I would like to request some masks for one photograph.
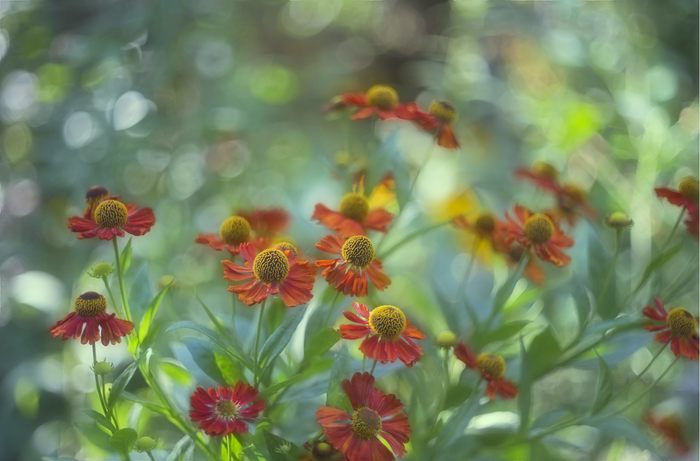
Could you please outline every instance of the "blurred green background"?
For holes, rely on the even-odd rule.
[[[70,425],[90,389],[89,350],[50,338],[46,329],[67,312],[76,293],[102,287],[84,273],[98,259],[110,260],[110,246],[94,241],[77,241],[66,228],[66,218],[81,211],[85,189],[97,183],[133,202],[153,207],[158,221],[150,234],[134,240],[135,259],[147,262],[153,287],[161,275],[172,274],[178,282],[163,316],[170,320],[201,316],[192,300],[195,288],[224,311],[227,302],[217,256],[192,243],[196,232],[215,231],[221,220],[235,209],[275,205],[288,208],[294,217],[290,235],[308,251],[324,231],[308,219],[317,201],[333,206],[350,185],[352,174],[365,167],[372,181],[391,169],[406,182],[410,165],[419,165],[432,140],[406,124],[347,123],[346,117],[324,116],[319,109],[335,95],[383,83],[397,87],[403,101],[416,100],[425,108],[434,98],[453,102],[460,116],[455,128],[464,148],[458,152],[438,152],[420,176],[416,202],[404,216],[405,228],[437,213],[444,200],[469,186],[484,205],[500,213],[517,200],[534,207],[547,205],[547,198],[513,178],[513,169],[545,159],[590,191],[591,201],[602,215],[622,208],[635,220],[622,260],[622,276],[645,265],[652,255],[652,239],[664,239],[678,211],[653,197],[654,185],[675,185],[681,176],[698,174],[698,4],[691,1],[419,1],[304,0],[291,2],[210,0],[0,1],[0,350],[6,351],[0,365],[0,459],[9,461],[63,455],[89,460],[76,430]],[[386,261],[395,284],[380,299],[409,297],[401,288],[417,284],[426,300],[412,315],[431,336],[446,328],[445,318],[429,308],[434,291],[451,286],[467,261],[463,252],[447,228]],[[577,227],[573,267],[550,275],[555,289],[535,302],[537,317],[565,331],[570,320],[557,309],[570,288],[588,269],[589,238],[601,229],[585,223]],[[686,364],[652,400],[682,412],[690,436],[697,434],[697,366]],[[591,450],[567,459],[656,459],[651,454],[628,446],[590,443]],[[572,397],[577,376],[550,376],[539,394],[540,405],[555,405]],[[697,245],[690,240],[655,287],[669,286],[684,269],[697,272]],[[697,313],[698,277],[690,277],[672,302]],[[642,347],[641,355],[620,355],[621,367],[640,369],[652,354]],[[477,279],[472,291],[476,306],[493,279]],[[122,366],[127,356],[121,348],[111,348],[106,357]],[[651,345],[648,334],[636,335],[636,348]],[[303,429],[314,430],[311,408]],[[637,310],[648,300],[641,296],[630,310]],[[168,433],[149,430],[169,442]],[[599,238],[609,249],[610,235]]]

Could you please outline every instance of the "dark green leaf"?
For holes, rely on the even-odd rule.
[[[519,320],[506,323],[491,331],[481,333],[477,332],[474,337],[473,342],[475,347],[481,348],[486,345],[493,342],[506,340],[511,338],[521,331],[525,326],[531,322],[527,320]]]
[[[598,357],[599,371],[594,400],[590,410],[591,414],[596,414],[605,407],[612,397],[613,389],[613,383],[612,374],[606,362],[600,357]]]
[[[662,253],[652,260],[649,263],[645,269],[639,283],[635,288],[633,292],[635,293],[643,287],[654,272],[662,267],[674,257],[681,249],[683,244],[679,242],[679,244]]]
[[[561,349],[551,327],[547,327],[532,340],[527,350],[527,363],[528,361],[527,371],[532,380],[538,378],[552,366],[561,355]]]
[[[517,283],[521,278],[528,261],[528,257],[523,257],[517,267],[508,277],[502,286],[496,292],[492,306],[492,312],[497,313],[501,311],[510,297]]]
[[[233,360],[242,363],[247,368],[251,370],[253,369],[253,365],[250,359],[239,354],[226,339],[226,338],[208,328],[191,321],[187,320],[176,322],[167,328],[166,332],[171,332],[184,329],[189,329],[200,333],[206,336],[224,353],[228,355]]]
[[[311,338],[305,351],[304,358],[300,367],[304,368],[310,364],[312,360],[323,355],[325,353],[339,341],[340,337],[339,332],[331,328],[327,328],[311,334],[307,333]]]
[[[214,360],[226,384],[233,384],[238,381],[244,380],[244,369],[229,358],[229,356],[218,352],[214,352]]]
[[[653,453],[657,452],[654,447],[650,442],[649,437],[636,425],[624,418],[619,416],[598,416],[589,418],[582,423],[588,425],[598,428],[603,436],[614,438],[621,438],[639,447],[650,451]]]
[[[114,449],[122,453],[127,453],[131,451],[137,439],[137,433],[134,429],[128,428],[123,428],[113,434],[110,441],[111,444]]]
[[[269,455],[268,461],[283,461],[296,460],[303,454],[303,450],[291,442],[268,431],[263,432],[263,433],[266,444],[266,448]]]
[[[472,418],[476,413],[479,407],[479,396],[480,390],[477,386],[466,402],[456,409],[448,419],[445,425],[436,438],[435,446],[443,448],[443,454],[448,455],[450,450],[445,450],[463,434]]]
[[[528,427],[529,421],[529,416],[531,408],[531,389],[532,375],[530,372],[530,359],[525,347],[522,336],[519,338],[520,348],[520,355],[521,359],[520,372],[520,378],[518,384],[518,408],[521,422],[520,429],[522,432]]]
[[[132,261],[132,238],[129,238],[126,245],[122,250],[120,256],[120,262],[123,273],[126,273],[131,265]]]
[[[137,370],[137,362],[132,362],[121,372],[113,382],[108,398],[108,408],[113,408],[121,394],[129,383]]]

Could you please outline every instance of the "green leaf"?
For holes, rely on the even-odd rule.
[[[214,354],[214,360],[223,378],[225,383],[231,385],[238,381],[244,380],[245,377],[243,367],[239,366],[226,355],[215,351]]]
[[[625,418],[618,416],[599,416],[586,419],[583,423],[600,429],[602,435],[614,438],[620,438],[632,443],[639,447],[650,451],[656,453],[654,446],[650,443],[649,438],[637,425],[633,424]]]
[[[168,456],[167,461],[175,461],[181,459],[182,456],[186,454],[188,450],[193,450],[193,444],[192,440],[189,435],[185,435],[176,443]]]
[[[84,408],[83,413],[91,418],[97,423],[110,432],[114,432],[115,428],[111,420],[107,419],[104,415],[93,410],[85,409]]]
[[[442,447],[442,453],[449,454],[448,446],[456,441],[459,437],[463,435],[470,421],[477,411],[479,407],[479,393],[481,392],[478,386],[477,386],[466,402],[455,410],[446,422],[444,426],[437,436],[435,444],[436,447]]]
[[[481,348],[489,343],[506,340],[511,338],[522,330],[527,325],[532,322],[528,320],[518,320],[516,321],[508,322],[491,331],[485,332],[477,332],[474,336],[473,342],[476,347]]]
[[[612,374],[606,362],[600,357],[598,357],[599,371],[594,400],[590,410],[591,414],[595,414],[605,408],[605,407],[612,397],[613,391],[613,383]]]
[[[174,361],[166,358],[167,359],[162,359],[159,363],[159,367],[164,373],[175,381],[184,386],[188,386],[192,382],[192,378],[189,371],[181,365]]]
[[[133,448],[138,436],[136,430],[129,428],[124,428],[115,432],[111,438],[110,442],[113,448],[118,451],[125,454],[130,452]]]
[[[270,461],[288,461],[291,459],[298,459],[303,454],[303,450],[291,442],[268,431],[264,431],[263,434],[265,440],[266,446]]]
[[[315,361],[313,363],[310,367],[301,372],[297,372],[287,379],[266,388],[262,393],[262,396],[269,397],[286,388],[315,376],[320,373],[329,369],[334,363],[333,359],[328,358]]]
[[[531,392],[531,388],[532,376],[530,370],[531,365],[529,356],[524,344],[522,335],[519,340],[520,346],[521,365],[520,366],[520,379],[518,385],[518,394],[517,401],[520,418],[520,430],[523,431],[528,427],[529,421],[529,416],[531,408],[531,401],[532,397]]]
[[[321,293],[321,295],[317,305],[313,310],[306,325],[306,334],[304,339],[305,347],[304,345],[305,355],[309,348],[309,344],[311,340],[312,335],[307,332],[314,332],[323,329],[327,326],[327,319],[333,319],[334,312],[329,312],[329,310],[337,311],[339,302],[344,298],[340,293],[328,287]]]
[[[144,400],[129,392],[125,391],[122,393],[122,397],[127,400],[136,404],[140,405],[154,413],[162,415],[168,417],[170,416],[170,410],[166,407],[156,403],[150,401]]]
[[[153,321],[163,300],[171,285],[168,285],[160,290],[160,291],[151,301],[148,305],[140,321],[138,332],[139,343],[144,347],[148,345],[152,340],[154,335],[149,335]]]
[[[138,367],[136,362],[132,362],[121,372],[113,382],[108,398],[107,404],[110,409],[113,408],[121,394],[132,379]]]
[[[132,261],[132,238],[129,238],[124,248],[123,248],[119,257],[122,270],[123,273],[126,273],[131,265]]]
[[[662,267],[674,257],[682,248],[682,242],[667,251],[659,255],[649,262],[643,273],[641,280],[632,292],[635,293],[643,287],[654,272]]]
[[[177,322],[167,328],[166,332],[171,332],[184,329],[188,329],[199,332],[209,338],[219,349],[233,360],[242,364],[248,369],[253,370],[254,367],[250,359],[239,354],[224,337],[208,328],[188,320]]]
[[[548,327],[535,337],[530,344],[527,351],[528,372],[533,380],[542,376],[556,361],[561,355],[562,351],[551,327]]]
[[[327,328],[322,330],[318,331],[311,335],[308,345],[305,349],[304,357],[301,366],[299,367],[304,368],[310,364],[312,360],[323,355],[325,353],[339,341],[341,335],[335,329]]]
[[[260,354],[260,362],[264,367],[273,361],[282,351],[286,347],[305,313],[305,308],[296,308],[291,310],[283,322],[275,330],[265,342],[262,347]]]
[[[522,277],[525,268],[528,262],[528,257],[523,257],[519,263],[515,271],[512,272],[501,287],[496,292],[492,306],[492,312],[497,313],[501,311],[510,297],[517,283]]]
[[[189,352],[196,365],[209,377],[216,382],[220,382],[223,381],[223,377],[219,374],[219,369],[215,361],[214,352],[207,341],[198,338],[186,337],[181,340],[181,342]],[[186,363],[189,361],[180,355],[181,360]]]

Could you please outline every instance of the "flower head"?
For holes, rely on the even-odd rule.
[[[226,250],[233,256],[238,255],[241,244],[248,242],[252,243],[255,247],[261,250],[267,248],[276,235],[287,227],[289,222],[289,215],[285,210],[278,208],[269,209],[244,210],[225,219],[220,226],[218,235],[211,233],[198,234],[194,242],[206,245],[218,251]]]
[[[463,343],[459,343],[456,347],[454,351],[456,357],[468,367],[478,371],[487,382],[486,394],[492,400],[499,396],[506,399],[510,399],[517,396],[518,390],[514,383],[504,378],[506,367],[506,363],[502,356],[496,354],[484,353],[477,355],[467,346]]]
[[[385,85],[373,85],[364,93],[349,93],[343,94],[335,98],[325,109],[331,111],[343,109],[349,107],[357,108],[356,112],[352,115],[351,119],[356,120],[365,119],[375,115],[382,120],[396,117],[395,111],[399,105],[399,97],[397,91],[392,87]]]
[[[374,377],[368,373],[355,373],[350,380],[342,381],[342,387],[349,399],[352,407],[351,413],[341,409],[325,406],[317,409],[316,416],[329,443],[346,456],[348,461],[391,461],[405,454],[405,444],[409,442],[410,428],[408,418],[403,410],[403,404],[392,394],[387,395],[374,387]]]
[[[460,145],[454,133],[452,126],[457,117],[456,111],[450,103],[443,101],[435,101],[431,103],[427,112],[420,109],[416,103],[409,103],[400,105],[396,110],[396,114],[399,118],[413,122],[426,132],[434,135],[438,145],[448,149],[458,149]]]
[[[77,234],[78,239],[92,238],[96,237],[103,240],[111,240],[115,238],[124,236],[126,232],[138,236],[146,234],[155,223],[155,216],[150,208],[139,208],[135,205],[125,203],[118,197],[109,195],[108,191],[100,186],[93,186],[86,194],[86,205],[82,216],[71,216],[68,221],[68,228]]]
[[[355,302],[353,305],[355,312],[349,310],[344,312],[344,316],[353,323],[339,326],[341,337],[352,340],[363,338],[360,349],[366,357],[376,360],[381,363],[395,362],[398,358],[409,367],[413,366],[422,355],[422,350],[413,340],[424,338],[424,334],[410,323],[401,309],[395,306],[389,305],[378,306],[370,311],[366,305]]]
[[[383,290],[390,284],[390,280],[382,270],[382,262],[375,257],[375,249],[370,239],[363,235],[356,235],[345,238],[337,235],[329,235],[317,242],[316,247],[325,252],[338,255],[335,259],[316,260],[316,265],[322,268],[322,274],[329,284],[346,295],[363,296],[367,295],[368,281],[372,283],[378,290]]]
[[[501,238],[497,238],[494,248],[505,256],[506,263],[511,267],[515,267],[519,265],[522,259],[526,254],[528,250],[524,246],[519,243],[514,241],[506,243]],[[529,258],[523,272],[526,278],[537,285],[543,285],[545,280],[545,274],[543,270],[533,258]]]
[[[558,180],[559,174],[556,168],[551,164],[544,162],[535,162],[531,168],[520,168],[516,169],[515,174],[516,177],[530,181],[540,188],[544,190],[555,194],[559,191],[560,187]]]
[[[681,455],[686,454],[691,450],[684,434],[684,424],[682,419],[676,414],[671,414],[659,417],[649,413],[644,418],[645,421],[652,430],[662,436],[665,441],[670,445],[674,453]]]
[[[538,257],[559,267],[566,265],[570,262],[570,257],[561,250],[573,246],[574,241],[563,232],[550,216],[543,213],[535,213],[521,205],[514,205],[514,217],[506,213],[506,222],[503,228],[501,237],[505,246],[515,241],[524,247],[532,250]]]
[[[677,190],[664,187],[655,188],[656,195],[667,200],[671,204],[681,207],[686,210],[687,214],[685,222],[686,227],[689,233],[697,239],[699,238],[699,233],[700,209],[698,203],[698,179],[693,177],[688,176],[681,179]]]
[[[316,269],[312,264],[300,257],[293,247],[283,246],[276,246],[260,251],[250,243],[244,243],[238,248],[244,263],[238,264],[228,260],[221,261],[224,267],[224,278],[238,283],[229,286],[229,291],[236,293],[241,301],[248,305],[258,304],[263,301],[269,296],[279,295],[286,306],[291,307],[306,303],[311,299]]]
[[[51,335],[65,340],[71,338],[80,338],[82,344],[95,344],[99,339],[104,345],[121,343],[121,338],[130,333],[134,325],[129,321],[116,318],[115,314],[106,314],[106,299],[101,295],[92,291],[88,291],[77,297],[74,303],[74,311],[69,314],[49,329]]]
[[[391,202],[395,202],[394,183],[393,177],[388,173],[374,189],[368,197],[364,195],[364,181],[362,177],[353,187],[353,191],[344,195],[339,204],[338,211],[332,210],[320,203],[316,205],[312,218],[328,228],[344,236],[361,235],[366,234],[370,229],[385,233],[394,216],[386,208]]]
[[[667,311],[661,299],[655,298],[653,306],[646,306],[643,310],[643,315],[655,322],[645,326],[645,330],[658,332],[655,336],[656,341],[667,345],[670,341],[672,352],[678,357],[682,356],[692,360],[698,361],[700,353],[700,344],[698,334],[698,318],[693,316],[690,312],[680,307],[673,308]]]
[[[258,391],[244,382],[237,382],[234,387],[222,387],[205,389],[198,386],[191,396],[190,401],[191,406],[190,413],[191,420],[199,425],[204,432],[211,436],[225,436],[232,433],[241,434],[248,432],[248,425],[258,416],[265,406],[264,400],[258,398]]]

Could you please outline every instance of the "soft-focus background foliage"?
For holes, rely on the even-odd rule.
[[[320,114],[320,108],[335,94],[385,82],[398,88],[403,100],[415,99],[425,107],[434,98],[452,101],[461,116],[455,127],[464,147],[461,152],[436,152],[417,185],[417,205],[407,210],[392,239],[398,239],[416,222],[440,218],[442,201],[469,186],[483,205],[501,213],[517,200],[535,208],[549,205],[548,198],[512,178],[513,168],[544,159],[562,170],[564,176],[585,186],[601,215],[616,209],[626,210],[635,221],[620,259],[618,278],[629,285],[652,256],[652,240],[664,240],[678,212],[652,196],[654,185],[673,185],[684,175],[698,175],[698,10],[696,2],[675,0],[512,2],[479,0],[419,1],[302,0],[290,2],[210,0],[0,1],[0,351],[0,460],[28,460],[64,454],[92,460],[71,420],[79,420],[91,385],[88,348],[51,339],[46,328],[66,312],[75,293],[102,286],[84,274],[91,263],[110,257],[109,246],[92,241],[78,242],[65,226],[66,217],[81,210],[85,189],[98,183],[132,201],[154,208],[158,221],[150,235],[133,240],[135,264],[148,263],[147,279],[155,289],[160,276],[172,274],[178,282],[160,313],[162,322],[203,317],[194,299],[195,289],[223,315],[229,305],[217,255],[191,243],[196,232],[213,230],[234,209],[273,205],[285,206],[295,217],[289,234],[307,250],[324,231],[308,219],[317,201],[334,205],[357,170],[366,166],[371,182],[391,168],[405,182],[409,165],[420,164],[432,140],[406,124],[353,123]],[[402,306],[431,337],[447,327],[435,293],[451,293],[468,260],[463,249],[446,228],[408,246],[386,261],[393,286],[378,299]],[[611,256],[613,239],[598,223],[578,225],[572,267],[550,273],[546,289],[529,290],[509,320],[532,320],[523,333],[536,332],[549,323],[562,343],[576,332],[572,287],[588,283],[595,266]],[[577,368],[558,371],[541,380],[533,390],[533,415],[556,408],[588,408],[597,367],[593,358]],[[691,240],[647,290],[620,310],[636,313],[654,293],[697,313],[697,245]],[[692,441],[698,429],[697,365],[685,362],[637,409],[659,404],[682,414]],[[656,459],[652,453],[591,429],[577,428],[562,443],[563,459]],[[637,331],[624,335],[605,358],[622,382],[645,365],[655,348],[648,333]],[[316,430],[313,414],[321,387],[299,394],[277,423],[296,444]],[[478,268],[467,290],[469,302],[482,312],[493,285],[503,282],[505,268]],[[165,425],[131,413],[131,424],[171,446],[175,441]],[[484,459],[550,459],[534,449],[498,453]],[[402,370],[420,395],[432,387],[419,365],[416,376]],[[181,345],[162,337],[162,353],[186,362]],[[176,373],[168,376],[188,389],[206,377]],[[103,352],[119,369],[128,357],[122,347]],[[500,350],[517,362],[517,339]],[[652,368],[651,380],[671,362],[667,355]],[[514,413],[492,415],[507,426]],[[465,335],[469,323],[450,326]],[[243,313],[242,335],[251,313]],[[175,397],[186,407],[186,392]]]

